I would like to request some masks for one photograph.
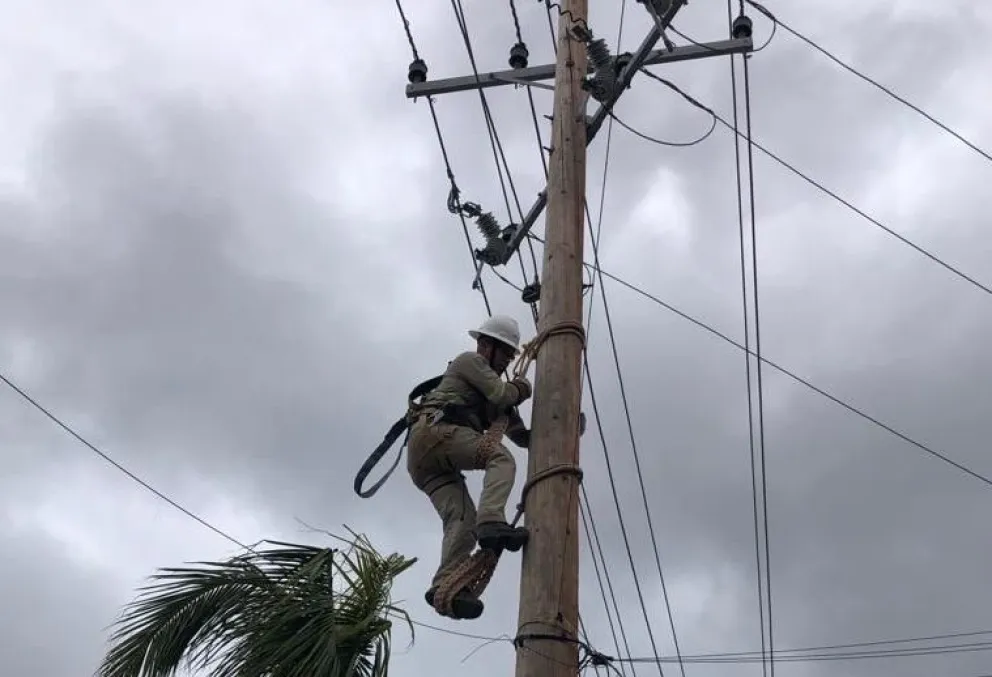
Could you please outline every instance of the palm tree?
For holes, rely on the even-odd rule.
[[[269,549],[250,548],[248,553],[220,562],[197,562],[198,568],[163,568],[124,611],[110,640],[111,647],[98,670],[99,677],[174,677],[182,667],[203,671],[215,677],[386,677],[391,650],[391,616],[401,617],[413,630],[407,613],[392,604],[390,596],[392,581],[417,561],[395,554],[383,558],[365,538],[354,535],[345,550],[269,541]]]

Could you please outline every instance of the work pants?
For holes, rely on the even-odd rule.
[[[495,445],[492,452],[483,455],[478,448],[483,435],[470,428],[443,423],[429,425],[423,416],[412,425],[408,442],[408,470],[415,485],[429,497],[443,524],[443,534],[440,563],[432,582],[432,587],[438,585],[462,560],[470,555],[476,543],[475,526],[485,522],[506,522],[505,509],[515,480],[516,466],[514,456],[501,444]],[[463,471],[485,470],[478,511],[466,486]]]

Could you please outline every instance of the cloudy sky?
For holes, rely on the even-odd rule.
[[[405,393],[470,344],[464,331],[485,316],[459,222],[444,209],[448,186],[426,103],[403,97],[409,48],[392,2],[120,0],[3,0],[0,58],[4,121],[0,135],[0,370],[133,472],[244,543],[266,538],[321,541],[296,520],[343,532],[342,524],[366,533],[379,548],[421,558],[394,591],[416,620],[487,637],[515,634],[519,558],[505,557],[486,596],[487,612],[478,622],[439,619],[421,599],[437,560],[440,526],[429,504],[400,473],[371,501],[352,494],[353,473],[405,405]],[[822,646],[992,629],[987,530],[992,494],[986,486],[769,369],[763,374],[775,648]],[[755,175],[763,350],[770,359],[981,474],[992,475],[989,456],[992,302],[984,293],[878,229],[757,153]],[[237,548],[157,498],[76,442],[8,389],[0,395],[0,535],[0,662],[4,676],[75,677],[92,673],[105,649],[106,627],[155,567],[233,555]],[[683,654],[760,649],[743,353],[620,285],[606,286],[631,418]],[[754,135],[760,142],[890,227],[989,285],[992,249],[985,236],[992,168],[984,158],[780,30],[774,42],[751,60]],[[724,128],[690,149],[655,146],[616,128],[613,137],[600,251],[603,268],[735,338],[743,338],[736,194],[732,137]],[[767,0],[771,11],[985,147],[991,147],[989,7],[973,0],[813,3]],[[673,651],[598,288],[590,333],[591,372],[634,558],[659,652]],[[598,435],[593,427],[582,447],[585,484],[633,655],[653,654],[635,591]],[[477,94],[440,96],[438,113],[462,195],[507,218]],[[394,664],[398,675],[451,674],[466,667],[494,677],[512,670],[513,648],[464,638],[420,627],[412,648],[401,629]],[[922,657],[781,663],[782,676],[975,677],[992,672],[989,652]],[[657,83],[640,76],[616,109],[623,121],[650,135],[684,142],[707,130],[708,117]],[[525,91],[508,87],[488,94],[524,209],[544,182]],[[469,66],[449,2],[406,2],[417,45],[435,77],[467,74]],[[515,33],[506,3],[465,3],[480,69],[503,69]],[[732,112],[728,59],[654,68],[725,116]],[[595,647],[616,655],[588,550],[583,543],[581,609]],[[694,2],[674,22],[696,40],[719,40],[727,34],[723,4]],[[517,0],[532,64],[551,60],[551,40],[542,3]],[[518,293],[487,273],[485,282],[495,309],[534,327]],[[594,3],[590,25],[615,48],[620,2]],[[621,49],[633,49],[649,27],[643,7],[629,0]],[[589,150],[589,199],[598,208],[606,133]],[[686,675],[760,675],[760,664],[686,665]],[[538,113],[551,114],[551,93],[536,89]],[[753,10],[758,41],[768,33],[768,23]],[[520,283],[516,262],[505,273]]]

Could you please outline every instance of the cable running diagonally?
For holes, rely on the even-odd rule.
[[[937,256],[929,251],[893,230],[837,194],[799,170],[763,146],[752,138],[747,142],[752,146],[760,151],[773,160],[874,225],[967,282],[988,294],[992,296],[992,288],[980,282]],[[717,121],[733,132],[733,126],[709,107],[704,105],[671,82],[642,67],[642,72],[649,77],[663,84],[678,93],[693,105],[714,115]],[[737,135],[742,135],[738,130]]]
[[[761,362],[850,412],[855,415],[924,452],[991,487],[992,479],[952,459],[942,452],[915,439],[809,381],[766,357],[761,356]],[[748,350],[744,345],[707,323],[677,308],[673,305],[637,286],[604,270],[599,272],[604,276],[633,292],[647,299],[742,351]],[[589,263],[582,264],[596,273],[596,267]],[[540,243],[542,239],[535,235],[535,239]],[[751,355],[757,357],[752,350]]]
[[[151,493],[188,517],[225,539],[247,551],[254,552],[253,548],[249,546],[212,524],[166,495],[135,474],[85,438],[72,427],[63,421],[6,376],[0,372],[0,380],[8,387],[55,424],[106,462]]]
[[[844,69],[915,112],[987,160],[992,161],[992,155],[935,117],[896,93],[890,88],[870,77],[844,61],[808,37],[773,15],[769,10],[759,3],[752,0],[745,1],[788,32]]]

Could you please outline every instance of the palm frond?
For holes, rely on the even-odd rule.
[[[110,638],[111,646],[98,671],[99,677],[174,677],[182,666],[209,671],[215,677],[387,677],[393,615],[406,616],[391,603],[392,581],[417,561],[397,554],[382,557],[365,537],[353,533],[347,551],[266,540],[270,546],[221,562],[197,562],[191,567],[161,569],[122,613]]]

